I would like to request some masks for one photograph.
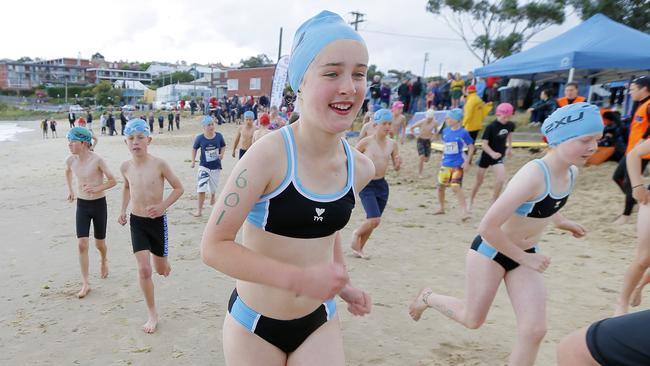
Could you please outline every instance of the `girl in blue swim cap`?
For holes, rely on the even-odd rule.
[[[368,55],[364,42],[337,14],[324,11],[304,23],[296,32],[288,73],[292,89],[296,91],[301,115],[296,122],[272,132],[254,143],[234,168],[213,210],[202,240],[202,258],[206,264],[236,279],[236,287],[231,296],[223,328],[223,345],[226,365],[345,365],[341,332],[334,297],[339,295],[353,315],[364,315],[370,311],[371,301],[367,293],[351,285],[344,263],[339,231],[346,226],[355,203],[355,191],[360,191],[375,174],[372,162],[348,145],[341,136],[351,125],[362,105],[365,92]],[[235,241],[240,227],[244,232],[240,241]]]
[[[540,253],[538,245],[547,226],[552,223],[559,229],[569,231],[576,239],[585,236],[587,231],[579,224],[565,218],[558,212],[566,203],[578,173],[577,166],[583,166],[596,149],[604,127],[597,107],[587,103],[576,103],[555,111],[542,125],[542,131],[548,140],[551,147],[544,157],[525,164],[513,177],[504,191],[490,207],[479,225],[479,234],[474,239],[466,256],[465,280],[465,297],[459,298],[439,294],[428,288],[421,290],[410,306],[409,311],[412,318],[417,321],[425,310],[432,307],[451,319],[471,329],[479,328],[484,322],[501,282],[505,282],[515,314],[517,326],[516,341],[509,358],[508,365],[515,366],[534,364],[541,343],[546,333],[546,291],[543,280],[543,272],[550,266],[550,257]]]

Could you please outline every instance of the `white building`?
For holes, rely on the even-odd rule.
[[[208,99],[212,94],[211,89],[206,86],[191,84],[172,84],[156,89],[156,102],[162,103],[169,102],[177,102],[183,97],[199,98]]]

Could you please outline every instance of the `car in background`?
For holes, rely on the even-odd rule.
[[[76,113],[84,112],[85,110],[84,108],[77,104],[73,105],[70,105],[69,110],[69,112]]]

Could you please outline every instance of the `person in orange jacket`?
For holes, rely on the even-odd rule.
[[[558,107],[560,108],[573,103],[585,102],[586,98],[578,95],[578,84],[574,82],[568,82],[565,87],[565,97],[559,98],[557,100]]]

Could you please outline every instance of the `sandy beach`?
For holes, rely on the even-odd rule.
[[[196,207],[195,174],[189,162],[193,137],[201,131],[197,119],[184,118],[179,132],[154,134],[150,152],[167,160],[182,181],[186,192],[168,212],[171,274],[168,278],[153,276],[161,320],[157,333],[145,335],[140,328],[146,318],[146,307],[137,280],[137,269],[130,242],[129,227],[117,225],[122,178],[118,177],[118,186],[107,192],[109,214],[107,240],[110,271],[108,279],[99,279],[99,256],[91,239],[90,266],[92,292],[81,301],[74,296],[81,284],[75,232],[75,203],[68,203],[63,163],[69,152],[66,139],[67,123],[59,122],[59,139],[42,140],[38,122],[21,122],[21,126],[34,130],[17,135],[17,141],[0,142],[0,165],[3,169],[0,196],[0,229],[4,255],[0,256],[0,279],[4,285],[0,295],[0,365],[223,365],[221,327],[234,281],[201,263],[199,252],[201,236],[207,217],[195,218],[188,214]],[[348,365],[505,365],[516,333],[515,318],[503,285],[482,329],[468,330],[430,309],[418,323],[410,319],[407,306],[423,285],[438,291],[457,296],[463,295],[465,255],[490,200],[493,178],[489,172],[470,221],[461,223],[453,195],[449,193],[447,215],[435,217],[435,183],[441,155],[435,152],[425,168],[425,178],[418,181],[416,145],[413,139],[400,146],[404,164],[400,173],[389,171],[390,198],[381,223],[364,250],[373,257],[369,260],[352,258],[348,245],[352,230],[366,218],[361,203],[357,202],[351,221],[343,231],[347,264],[353,283],[369,292],[373,300],[372,314],[362,318],[354,317],[338,302]],[[562,214],[583,224],[589,232],[581,241],[550,227],[539,246],[553,261],[544,276],[548,290],[548,332],[538,356],[537,365],[555,365],[555,345],[564,335],[599,318],[610,316],[629,260],[636,247],[635,225],[630,224],[618,227],[611,224],[623,206],[623,195],[610,179],[615,163],[582,169],[575,188]],[[97,153],[104,158],[117,177],[120,163],[131,158],[121,136],[100,137]],[[237,161],[230,156],[236,125],[228,124],[216,128],[226,137],[227,149],[221,186]],[[518,148],[506,165],[509,177],[528,160],[543,156]],[[466,196],[474,183],[476,165],[464,177]]]

